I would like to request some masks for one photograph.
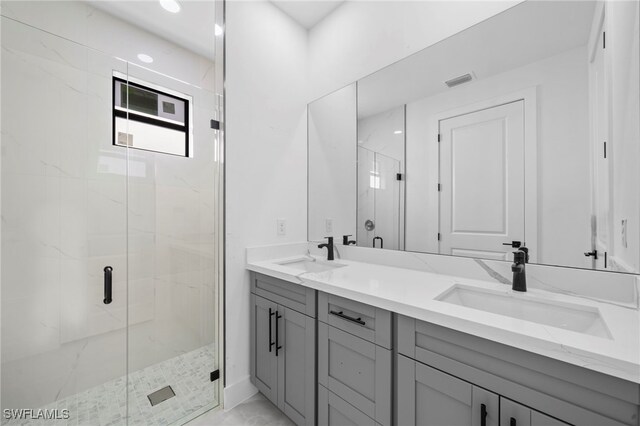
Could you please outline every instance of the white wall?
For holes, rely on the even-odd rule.
[[[588,267],[582,252],[590,243],[590,191],[588,183],[590,174],[590,157],[588,139],[588,113],[587,54],[585,46],[537,62],[459,87],[407,105],[407,164],[406,249],[413,251],[437,252],[437,226],[432,227],[428,224],[438,223],[438,197],[436,188],[438,173],[437,123],[428,118],[440,113],[536,86],[538,107],[537,151],[538,155],[538,263]]]
[[[342,235],[355,235],[356,225],[356,174],[357,156],[355,140],[357,136],[356,85],[352,84],[313,102],[308,109],[308,155],[315,160],[308,166],[308,189],[314,195],[308,201],[308,237],[310,241],[320,241],[329,236],[334,236],[336,244]],[[330,226],[326,225],[328,221],[332,222]]]
[[[639,27],[639,2],[609,2],[607,6],[608,23],[607,40],[610,53],[612,82],[611,93],[611,145],[613,157],[613,234],[612,239],[613,247],[613,266],[623,271],[640,271],[640,191],[638,191],[640,154],[640,118],[639,80],[640,68],[639,64],[640,42]],[[621,220],[627,220],[627,246],[623,245]]]
[[[307,232],[306,192],[307,180],[306,172],[307,32],[269,2],[264,1],[238,2],[227,2],[226,19],[226,298],[226,373],[225,406],[229,408],[255,392],[249,382],[249,274],[245,268],[245,248],[251,246],[296,241],[305,241]],[[286,219],[287,236],[277,236],[276,219]]]

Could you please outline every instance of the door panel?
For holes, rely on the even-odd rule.
[[[440,147],[440,231],[441,235],[440,248],[441,253],[504,259],[508,258],[512,248],[502,244],[513,240],[524,241],[524,134],[523,101],[519,101],[454,117],[440,121],[441,142]]]
[[[306,424],[312,426],[315,422],[314,410],[315,402],[315,320],[307,316],[288,308],[278,306],[278,314],[283,316],[277,320],[276,326],[279,330],[278,343],[282,347],[278,355],[278,406],[292,419],[299,425]]]
[[[500,397],[500,426],[531,426],[531,410],[526,407],[508,399]]]
[[[252,320],[255,333],[252,337],[252,355],[256,356],[252,361],[252,366],[255,370],[254,374],[255,378],[254,385],[273,403],[277,405],[277,359],[275,355],[275,313],[278,309],[276,304],[261,297],[252,294]]]
[[[464,425],[481,426],[483,416],[482,404],[486,409],[485,425],[490,426],[497,426],[499,417],[499,397],[495,394],[474,386],[469,383],[403,356],[398,355],[398,407],[397,422],[401,425],[437,426],[446,425]]]

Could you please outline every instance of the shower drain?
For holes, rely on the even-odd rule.
[[[170,385],[165,387],[160,389],[148,395],[147,396],[152,406],[154,406],[158,404],[175,396],[175,393]]]

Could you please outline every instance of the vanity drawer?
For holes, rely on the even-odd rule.
[[[370,425],[381,426],[368,416],[332,392],[328,391],[324,386],[318,384],[318,426],[357,426]]]
[[[316,290],[304,286],[257,273],[251,271],[251,293],[258,295],[276,303],[287,307],[314,318],[316,317]]]
[[[383,425],[391,425],[392,385],[392,356],[391,351],[375,344],[324,323],[318,322],[318,383],[325,387],[366,415]]]
[[[391,312],[345,298],[320,292],[318,296],[318,319],[323,322],[374,343],[388,349],[392,349],[392,342],[391,333],[392,325]]]

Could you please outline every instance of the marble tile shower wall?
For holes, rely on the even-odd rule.
[[[213,267],[215,181],[214,140],[208,125],[214,113],[213,64],[208,60],[148,34],[80,2],[3,2],[2,7],[2,322],[2,406],[7,407],[39,407],[125,375],[129,339],[129,372],[141,369],[214,342],[216,294]],[[182,158],[112,146],[111,142],[111,72],[117,71],[193,96],[193,158]],[[158,70],[190,85],[112,57],[131,58],[132,52],[115,50],[136,48],[126,41],[135,37],[155,46],[172,60],[158,62],[167,66]],[[114,267],[113,304],[103,305],[103,266]]]

